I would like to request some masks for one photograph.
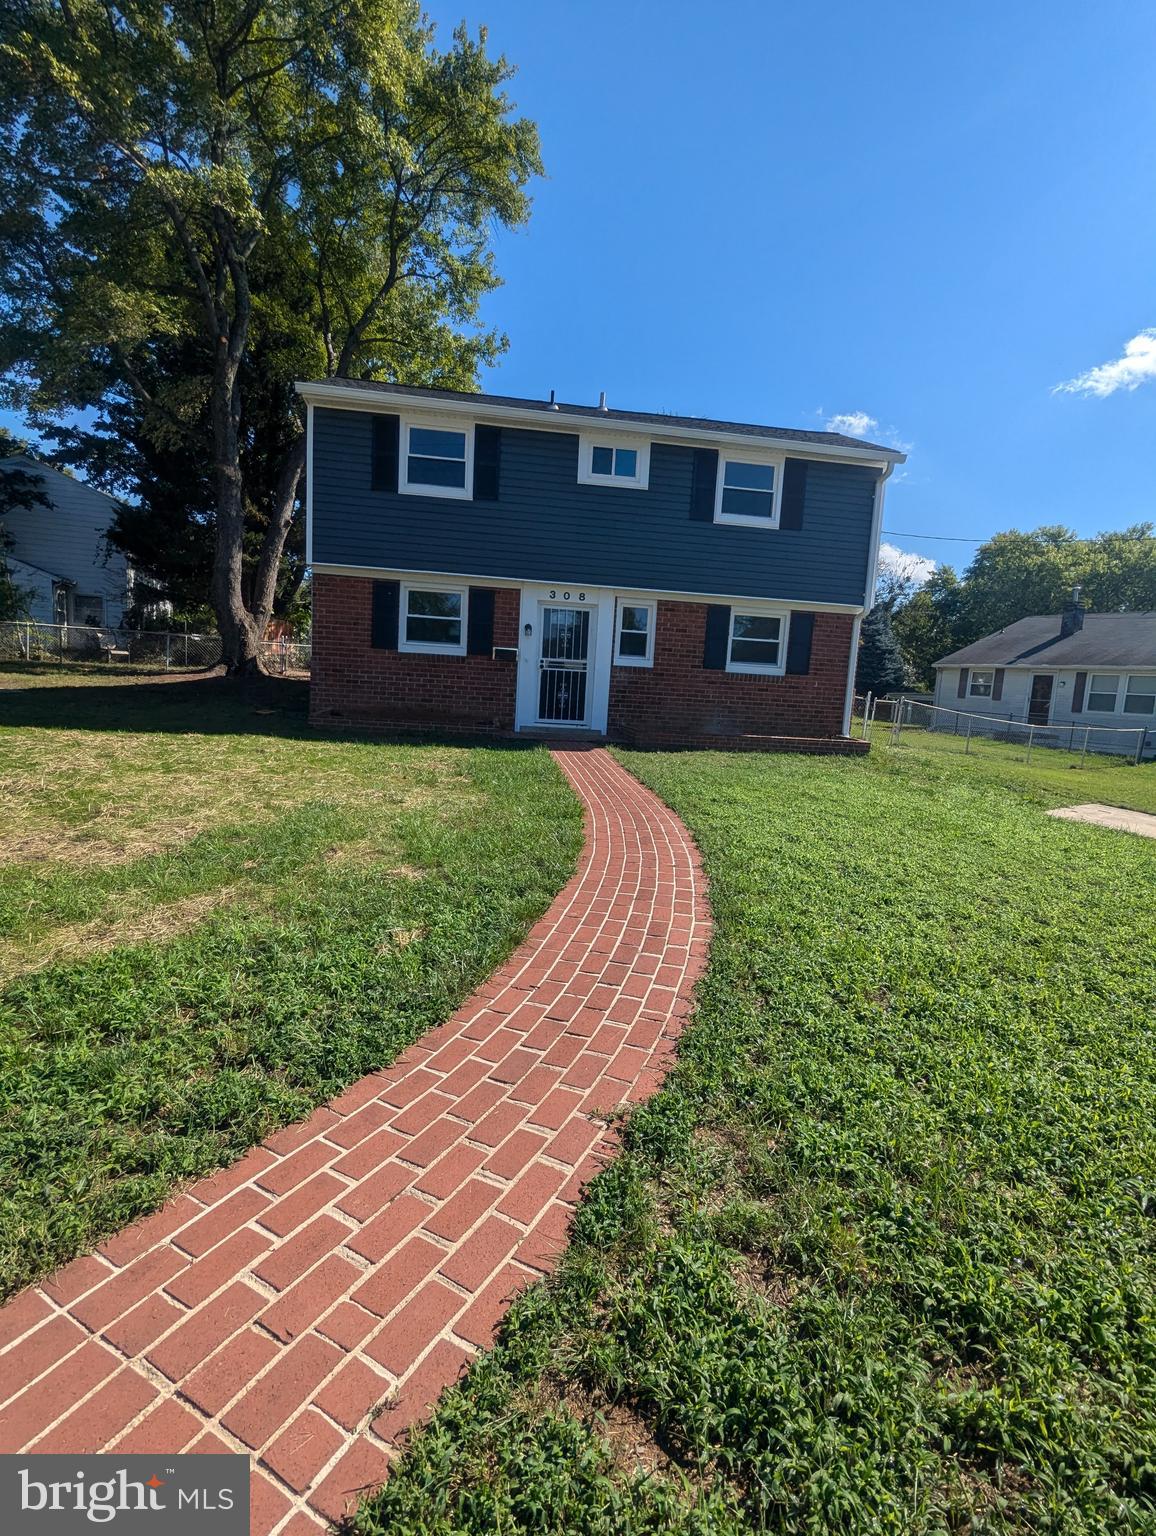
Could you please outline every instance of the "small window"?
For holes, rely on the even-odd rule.
[[[471,480],[473,428],[438,427],[403,422],[402,461],[399,489],[404,493],[467,499],[472,494]]]
[[[1148,715],[1156,714],[1156,676],[1128,676],[1123,709],[1125,714]]]
[[[642,667],[652,666],[655,622],[655,605],[650,603],[620,602],[619,606],[615,650],[615,660],[618,665]]]
[[[783,615],[732,611],[727,670],[733,672],[782,673],[785,653],[785,623]]]
[[[970,675],[969,690],[970,696],[988,698],[992,696],[994,680],[994,670],[973,670]]]
[[[101,595],[75,593],[72,598],[73,624],[85,626],[101,626],[104,622],[104,599]]]
[[[612,486],[619,489],[646,489],[648,484],[650,444],[638,439],[616,440],[588,434],[580,436],[578,483]]]
[[[781,467],[778,462],[729,459],[724,457],[721,461],[716,496],[715,521],[750,526],[774,527],[777,523]]]
[[[402,589],[400,650],[407,651],[453,654],[466,654],[466,595],[463,589],[431,588],[405,585]]]
[[[1095,712],[1115,713],[1117,704],[1119,677],[1113,674],[1092,674],[1089,679],[1086,706],[1087,710]]]

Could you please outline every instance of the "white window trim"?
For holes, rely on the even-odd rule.
[[[790,610],[779,608],[772,609],[751,604],[747,605],[735,605],[731,607],[727,646],[726,672],[730,673],[766,676],[785,676],[789,640]],[[780,623],[779,661],[773,665],[748,662],[733,662],[731,657],[734,635],[735,617],[740,614],[746,616],[779,617]]]
[[[723,448],[719,453],[714,512],[714,523],[726,525],[777,529],[779,525],[781,501],[786,455],[751,451],[738,451],[728,452]],[[772,465],[775,469],[772,514],[770,518],[754,517],[722,512],[722,503],[725,486],[725,469],[727,462]]]
[[[1145,692],[1156,695],[1156,675],[1142,673],[1122,674],[1124,684],[1122,700],[1118,692],[1119,712],[1123,715],[1127,715],[1135,719],[1156,720],[1156,713],[1150,714],[1140,711],[1128,710],[1127,701],[1129,690],[1129,684],[1134,680],[1142,685]]]
[[[651,668],[653,664],[657,610],[657,602],[619,597],[616,603],[614,634],[613,665],[617,666],[641,668]],[[626,607],[637,608],[645,608],[649,614],[646,636],[646,651],[644,656],[622,656],[619,651],[623,612]]]
[[[579,440],[579,453],[577,483],[595,485],[605,488],[648,490],[651,445],[648,439],[625,437],[617,433],[602,435],[595,433],[581,433]],[[635,477],[595,474],[592,469],[592,453],[596,446],[631,449],[637,453]]]
[[[1084,705],[1084,712],[1115,715],[1121,711],[1121,683],[1123,679],[1123,674],[1117,673],[1104,673],[1096,674],[1089,670]],[[1112,677],[1114,685],[1114,701],[1110,710],[1093,708],[1089,702],[1093,692],[1106,692],[1102,689],[1092,689],[1093,677],[1103,677]]]
[[[989,667],[971,670],[968,683],[968,697],[974,697],[984,699],[994,699],[995,672],[997,669]],[[975,687],[976,676],[984,676],[990,680],[986,692],[978,692]]]
[[[474,424],[456,418],[442,419],[419,417],[402,417],[400,421],[399,438],[398,493],[416,496],[469,500],[473,498]],[[465,470],[463,487],[437,486],[417,482],[411,483],[408,478],[409,446],[410,433],[413,428],[463,433],[465,437]]]
[[[469,587],[448,583],[420,582],[402,582],[399,601],[398,652],[452,656],[462,656],[467,655]],[[410,642],[406,637],[409,595],[412,591],[430,591],[442,593],[457,593],[461,599],[461,641],[455,645],[446,645],[429,642]]]

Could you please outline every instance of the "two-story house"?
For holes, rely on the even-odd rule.
[[[858,627],[873,592],[885,481],[902,453],[843,435],[384,384],[331,381],[298,385],[308,407],[308,548],[314,581],[312,719],[317,724],[430,724],[447,728],[600,735],[638,744],[776,746],[847,751]]]

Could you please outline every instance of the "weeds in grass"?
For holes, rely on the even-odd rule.
[[[14,1290],[162,1201],[174,1184],[226,1163],[278,1125],[296,1119],[442,1020],[495,967],[546,905],[572,868],[581,837],[579,808],[545,751],[332,741],[306,735],[294,715],[253,732],[251,707],[233,693],[163,684],[123,690],[121,725],[148,723],[149,694],[160,691],[159,713],[185,732],[0,728],[6,775],[22,786],[18,815],[49,837],[68,826],[100,827],[103,798],[145,839],[164,836],[170,813],[164,784],[175,778],[175,802],[187,808],[200,774],[199,831],[180,844],[112,865],[69,859],[0,865],[0,962],[10,975],[0,995],[0,1276]],[[94,727],[107,707],[94,683],[91,694]]]
[[[591,1186],[561,1276],[517,1302],[499,1350],[466,1380],[397,1467],[370,1520],[393,1533],[565,1529],[633,1533],[654,1529],[804,1533],[1150,1533],[1156,1529],[1156,937],[1156,872],[1149,843],[1045,818],[1058,793],[1050,778],[903,754],[847,762],[692,754],[625,758],[690,824],[707,858],[717,930],[709,973],[668,1085],[628,1122],[625,1154]],[[638,1480],[599,1436],[599,1482],[541,1473],[529,1448],[569,1435],[583,1467],[594,1427],[535,1420],[525,1409],[539,1380],[574,1383],[645,1422],[678,1476]]]

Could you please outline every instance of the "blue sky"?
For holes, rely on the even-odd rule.
[[[509,393],[593,402],[604,388],[611,404],[811,427],[839,414],[866,413],[882,434],[912,446],[903,479],[889,487],[886,526],[897,531],[979,538],[1004,528],[1063,521],[1085,534],[1156,517],[1156,343],[1131,365],[1151,383],[1102,396],[1051,392],[1054,386],[1122,356],[1126,342],[1156,323],[1156,94],[1146,78],[1156,51],[1156,7],[1135,3],[974,3],[963,8],[902,2],[689,5],[685,0],[440,0],[428,8],[439,29],[486,23],[492,45],[520,67],[512,94],[541,128],[548,179],[537,187],[531,225],[497,244],[505,288],[487,304],[488,318],[510,334],[510,352],[484,386]],[[902,546],[963,565],[975,546],[904,538]]]
[[[486,304],[486,318],[509,333],[511,351],[483,386],[508,393],[595,402],[604,388],[612,405],[815,427],[838,415],[871,417],[870,434],[909,445],[910,461],[889,487],[886,524],[903,547],[963,566],[975,547],[911,534],[978,539],[1004,528],[1063,521],[1085,534],[1156,517],[1156,338],[1141,335],[1156,324],[1156,95],[1147,79],[1156,50],[1156,7],[1145,4],[975,0],[966,8],[900,2],[689,4],[684,0],[434,0],[429,13],[445,36],[459,19],[489,26],[491,45],[520,67],[512,94],[540,126],[547,169],[527,230],[498,237],[498,265],[507,285]],[[1137,336],[1131,361],[1094,378],[1099,394],[1053,388],[1119,358]]]

